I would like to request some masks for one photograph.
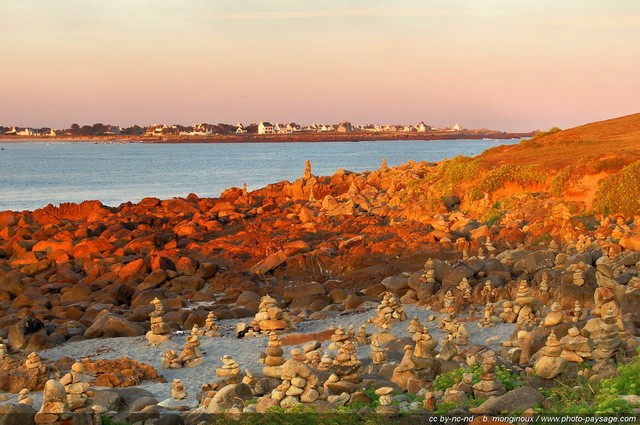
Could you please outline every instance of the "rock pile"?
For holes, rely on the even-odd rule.
[[[476,399],[487,399],[491,397],[499,396],[505,394],[506,390],[500,381],[498,380],[496,372],[496,366],[497,362],[494,356],[485,355],[483,362],[483,372],[481,375],[481,381],[473,385],[473,394]]]
[[[92,403],[93,392],[89,391],[90,384],[86,380],[84,372],[84,367],[82,363],[76,362],[71,367],[71,372],[63,376],[59,381],[64,386],[67,397],[67,401],[69,405],[69,410],[74,411],[90,406]]]
[[[358,389],[358,385],[362,382],[359,371],[362,363],[356,358],[356,348],[351,341],[348,341],[341,346],[338,354],[334,359],[330,369],[332,373],[323,386],[334,394],[338,395],[344,392],[351,393]]]
[[[567,361],[561,357],[562,351],[563,349],[561,343],[557,339],[556,335],[552,332],[547,339],[544,347],[539,350],[540,357],[534,366],[534,370],[539,377],[543,379],[552,379],[554,378],[564,371],[567,365]]]
[[[384,324],[394,323],[407,320],[405,310],[397,296],[389,292],[385,292],[383,295],[383,299],[376,309],[376,317],[370,321],[380,327]]]
[[[271,393],[271,398],[277,402],[280,407],[286,408],[290,408],[302,403],[312,403],[320,399],[326,398],[326,393],[323,388],[317,386],[318,382],[317,376],[312,373],[308,366],[303,363],[303,358],[301,350],[294,348],[291,352],[291,359],[287,360],[282,366],[282,383],[275,389]]]
[[[267,334],[275,331],[280,333],[285,332],[295,332],[297,329],[291,320],[287,312],[284,312],[278,305],[277,301],[269,295],[267,295],[261,298],[258,308],[258,312],[255,316],[254,320],[251,322],[250,327],[257,332]]]
[[[72,415],[67,402],[67,395],[64,386],[56,380],[51,379],[47,381],[44,387],[43,398],[43,402],[41,408],[35,416],[35,422],[39,424],[61,424],[71,419]]]
[[[209,312],[205,321],[205,324],[202,330],[203,335],[209,337],[219,337],[221,336],[218,325],[216,323],[217,318],[213,311]]]
[[[150,313],[151,330],[146,335],[147,340],[153,345],[157,345],[164,341],[168,340],[172,338],[172,332],[170,327],[163,320],[163,316],[165,312],[163,303],[156,297],[151,303],[154,305],[154,311]]]

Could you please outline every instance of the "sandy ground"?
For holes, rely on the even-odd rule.
[[[161,369],[161,360],[165,350],[172,349],[181,352],[186,340],[186,335],[178,336],[157,346],[151,346],[144,337],[94,339],[65,344],[38,353],[43,357],[55,360],[67,356],[78,360],[88,356],[92,359],[115,359],[121,357],[129,357],[137,361],[149,364],[158,370],[158,373],[166,378],[167,383],[145,381],[138,387],[152,392],[159,401],[169,398],[173,379],[180,378],[188,394],[188,400],[195,402],[195,394],[203,383],[215,382],[220,379],[215,373],[215,369],[223,366],[220,357],[231,354],[243,370],[247,369],[253,372],[260,372],[264,365],[259,363],[259,355],[267,346],[268,336],[251,337],[240,339],[235,338],[236,324],[241,321],[250,322],[248,319],[218,320],[222,337],[216,338],[201,337],[201,348],[203,352],[203,364],[195,367],[172,370]],[[336,327],[341,324],[347,327],[352,324],[357,328],[371,318],[375,317],[375,305],[370,304],[366,311],[323,320],[301,322],[297,325],[299,333],[313,333],[326,330],[332,325]],[[440,342],[445,334],[436,328],[438,321],[428,321],[430,315],[440,316],[436,312],[413,306],[406,306],[408,321],[394,324],[391,332],[398,337],[412,336],[407,331],[411,317],[417,316],[423,325],[427,325],[432,336]],[[466,324],[471,334],[470,344],[487,344],[487,340],[494,337],[499,337],[488,345],[497,347],[501,341],[507,339],[514,329],[514,324],[502,324],[486,329],[479,329],[474,322]],[[357,349],[358,358],[370,357],[370,346],[362,346]],[[35,407],[39,408],[42,398],[41,393],[34,393]],[[378,333],[378,328],[372,324],[367,324],[367,333]],[[290,358],[290,350],[298,346],[282,347],[285,351],[285,359]],[[7,394],[11,397],[8,403],[16,402],[17,394]],[[327,351],[330,340],[322,343],[323,350]]]

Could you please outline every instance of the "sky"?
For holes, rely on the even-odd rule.
[[[640,112],[640,0],[393,0],[275,0],[271,1],[235,0],[0,0],[0,125],[67,128],[73,123],[129,125],[257,122],[336,123],[347,120],[353,123],[416,124],[421,121],[440,127],[459,123],[465,128],[487,128],[506,131],[546,130],[554,126],[563,128]]]

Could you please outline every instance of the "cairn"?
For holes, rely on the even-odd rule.
[[[31,352],[25,361],[25,365],[28,372],[34,373],[35,375],[42,376],[46,374],[46,367],[43,363],[39,355],[35,352]]]
[[[372,340],[370,345],[371,351],[371,358],[374,364],[378,365],[383,364],[387,362],[387,356],[386,354],[387,348],[382,347],[378,339]]]
[[[370,321],[380,327],[385,323],[392,323],[402,321],[406,321],[407,319],[404,306],[403,307],[398,298],[393,294],[389,292],[384,292],[383,299],[376,309],[375,313],[377,317],[374,318]]]
[[[407,329],[407,331],[411,334],[415,333],[416,332],[420,332],[422,329],[422,325],[421,325],[417,316],[413,316],[411,321]]]
[[[194,323],[194,324],[191,331],[191,335],[194,336],[201,336],[203,335],[203,331],[201,331],[196,323]]]
[[[221,336],[218,325],[216,323],[217,318],[213,311],[209,312],[205,321],[205,324],[202,331],[203,335],[207,337],[219,337]]]
[[[432,285],[436,283],[434,265],[433,259],[429,258],[426,262],[424,266],[424,272],[422,276],[421,277],[421,281],[428,284],[432,284]]]
[[[467,279],[463,278],[457,287],[457,288],[462,294],[463,300],[468,301],[471,297],[471,287]]]
[[[266,352],[261,361],[266,365],[263,369],[263,373],[268,376],[280,379],[282,371],[280,366],[285,362],[283,356],[283,350],[281,347],[282,343],[278,339],[278,335],[273,331],[269,336],[269,340],[267,344]]]
[[[551,311],[540,321],[540,326],[545,327],[552,327],[558,325],[564,321],[564,313],[562,312],[562,308],[560,304],[556,300],[551,306]]]
[[[328,350],[337,350],[341,348],[349,339],[349,337],[346,332],[344,325],[340,324],[337,329],[335,329],[334,333],[331,337],[331,343],[328,347]]]
[[[494,300],[495,295],[495,291],[492,287],[490,279],[485,282],[485,286],[481,289],[480,294],[481,299],[486,306],[486,303],[492,303]]]
[[[291,408],[301,403],[312,403],[317,400],[326,398],[326,392],[322,389],[317,387],[318,379],[303,362],[302,350],[296,349],[292,349],[291,354],[292,358],[286,361],[282,366],[282,383],[275,389],[271,392],[271,398],[278,402],[279,406],[286,409]]]
[[[339,349],[339,353],[334,359],[330,370],[332,374],[325,383],[324,387],[337,395],[344,392],[351,393],[358,389],[358,384],[363,381],[359,373],[361,363],[356,356],[356,348],[352,342],[348,341]]]
[[[552,332],[546,340],[545,347],[541,348],[539,352],[541,355],[540,357],[534,366],[534,370],[539,377],[543,379],[552,379],[554,378],[564,371],[567,365],[567,361],[561,357],[562,351],[562,344],[557,340],[556,335]]]
[[[29,390],[27,388],[23,388],[19,393],[17,400],[19,404],[23,404],[25,405],[32,406],[34,405],[34,401]]]
[[[293,332],[297,330],[287,313],[282,310],[278,305],[275,299],[267,295],[261,298],[257,314],[249,326],[256,331],[265,334],[271,333],[273,331],[280,333],[285,332]]]
[[[327,353],[325,353],[322,357],[317,369],[321,371],[329,371],[331,367],[333,364],[333,358]]]
[[[175,350],[170,349],[165,352],[161,361],[161,367],[164,369],[178,369],[183,367],[181,362]]]
[[[499,396],[505,394],[506,390],[502,383],[497,379],[496,368],[497,363],[495,357],[486,354],[483,361],[483,372],[481,375],[481,381],[473,385],[474,398],[479,399],[487,399],[491,397]]]
[[[537,302],[526,280],[522,280],[519,285],[515,300],[514,312],[518,314],[516,322],[519,325],[527,324],[532,325],[537,325],[536,310]]]
[[[217,368],[216,371],[217,376],[224,378],[228,378],[240,374],[240,367],[238,363],[234,360],[232,356],[226,355],[219,359],[223,362],[222,368]]]
[[[503,309],[502,313],[500,313],[499,317],[506,323],[515,323],[517,320],[518,316],[514,311],[514,303],[511,301],[505,301],[503,304]]]
[[[1,360],[5,359],[8,355],[8,351],[6,346],[2,337],[0,337],[0,360]]]
[[[357,335],[356,336],[356,340],[359,346],[362,346],[367,345],[371,343],[370,339],[370,335],[366,333],[366,324],[362,324],[358,329]]]
[[[53,424],[62,423],[71,419],[72,415],[67,402],[67,395],[64,386],[54,379],[50,379],[45,384],[43,394],[43,402],[41,407],[35,416],[35,422],[39,424]]]
[[[154,305],[154,311],[150,313],[151,330],[146,335],[147,340],[153,345],[158,345],[162,342],[172,338],[172,332],[170,327],[163,320],[163,316],[165,312],[163,303],[156,297],[151,303]]]
[[[582,307],[579,301],[577,299],[574,304],[574,307],[572,311],[572,316],[571,321],[575,323],[579,322],[586,319],[587,315],[587,313]]]
[[[484,310],[483,318],[478,322],[477,327],[482,328],[494,327],[498,323],[502,320],[499,317],[495,316],[495,311],[492,303],[487,303]]]
[[[185,399],[188,395],[181,381],[182,380],[175,378],[172,383],[171,395],[173,399],[180,400]]]
[[[597,362],[593,369],[601,370],[608,366],[621,360],[627,345],[620,336],[623,332],[619,325],[617,317],[613,309],[609,309],[605,316],[600,322],[600,335],[595,341],[596,347],[593,354]]]
[[[62,377],[59,382],[64,386],[67,397],[67,401],[69,406],[69,410],[74,411],[89,406],[92,402],[93,393],[89,390],[90,384],[86,380],[84,372],[84,365],[80,362],[75,362],[71,368],[71,372]]]
[[[440,312],[444,314],[449,314],[455,312],[455,299],[451,291],[447,290],[443,300],[443,308]]]
[[[432,367],[434,359],[438,354],[436,350],[438,343],[430,334],[426,325],[421,332],[414,333],[412,339],[415,343],[415,345],[411,359],[414,365],[414,369],[421,370],[427,368]]]
[[[197,334],[188,336],[187,336],[185,345],[182,352],[179,357],[179,360],[182,366],[186,368],[196,366],[202,364],[202,352],[200,346],[199,336]]]
[[[570,362],[581,363],[587,360],[593,359],[593,341],[581,335],[579,330],[575,326],[569,329],[568,334],[559,341],[562,347],[561,357]]]

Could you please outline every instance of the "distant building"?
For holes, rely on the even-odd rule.
[[[340,123],[337,129],[338,132],[352,132],[353,130],[352,124],[346,121],[344,121]]]
[[[289,125],[285,124],[275,124],[273,128],[274,132],[278,134],[288,134],[292,133],[292,131]]]
[[[453,128],[453,131],[461,131],[464,129],[459,125],[461,124],[456,123]]]
[[[428,125],[423,122],[421,122],[416,126],[416,130],[419,132],[427,132],[432,130],[432,127]]]
[[[247,133],[247,129],[244,127],[242,123],[237,123],[235,126],[235,133],[238,134],[243,134]]]
[[[275,133],[273,124],[269,122],[260,122],[258,126],[258,134],[273,134]]]

